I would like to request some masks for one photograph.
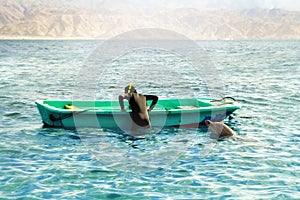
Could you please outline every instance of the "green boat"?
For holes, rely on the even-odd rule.
[[[107,128],[112,128],[131,129],[132,121],[130,117],[130,109],[127,101],[124,101],[127,112],[122,112],[118,101],[104,100],[89,101],[71,100],[36,100],[36,104],[43,122],[45,126],[66,128],[71,129],[82,127]],[[221,121],[233,113],[233,112],[241,107],[238,102],[233,99],[225,98],[219,100],[208,98],[185,98],[181,99],[160,99],[157,103],[153,110],[149,112],[149,115],[152,127],[168,127],[172,126],[187,127],[196,127],[204,123],[204,121],[208,119],[214,121]]]

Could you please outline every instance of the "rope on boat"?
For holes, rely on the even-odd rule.
[[[225,101],[227,99],[232,99],[233,101],[237,101],[235,98],[231,97],[223,97],[221,100]]]
[[[234,101],[234,102],[238,101],[234,98],[229,96],[225,96],[227,97],[223,97],[220,99],[211,100],[211,102],[218,102],[223,101],[224,103],[226,99],[230,99]]]

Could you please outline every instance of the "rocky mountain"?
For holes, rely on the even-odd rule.
[[[0,0],[0,38],[95,38],[106,39],[127,31],[143,28],[158,28],[170,30],[183,34],[192,39],[224,40],[239,39],[300,39],[300,12],[277,9],[261,9],[259,8],[247,10],[204,10],[193,8],[164,8],[158,9],[154,8],[150,9],[143,8],[137,9],[132,8],[116,7],[98,4],[93,7],[93,4],[75,3],[70,0],[35,1],[31,0],[17,0],[13,1],[5,0]]]

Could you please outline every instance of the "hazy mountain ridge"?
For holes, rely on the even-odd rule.
[[[40,1],[22,0],[11,2],[7,0],[0,0],[0,38],[26,37],[41,38],[97,38],[106,39],[127,31],[143,28],[159,28],[171,30],[183,34],[192,39],[266,39],[300,39],[300,12],[295,12],[278,9],[266,10],[268,9],[253,9],[241,11],[219,10],[204,10],[183,8],[179,9],[154,9],[150,10],[140,9],[132,9],[128,10],[123,8],[113,9],[102,8],[98,5],[96,9],[79,4],[75,4],[65,0],[53,0],[48,6],[47,1]]]

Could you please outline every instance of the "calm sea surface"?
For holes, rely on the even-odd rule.
[[[119,52],[117,57],[112,60],[107,68],[97,70],[94,65],[102,61],[97,49],[102,45],[101,41],[0,41],[0,174],[0,198],[7,199],[27,198],[32,199],[205,199],[298,199],[300,195],[300,61],[300,41],[197,41],[202,50],[200,57],[202,67],[197,67],[198,63],[190,63],[184,56],[164,49],[138,48],[125,52]],[[144,137],[132,137],[121,131],[97,129],[66,130],[62,129],[44,128],[34,102],[39,99],[69,99],[80,98],[79,93],[85,99],[116,99],[131,80],[140,93],[155,94],[162,98],[178,97],[233,96],[244,106],[236,112],[233,119],[224,121],[243,139],[230,138],[219,142],[209,139],[208,128],[188,129],[167,128],[156,130]],[[208,81],[206,69],[213,69],[215,80]]]

